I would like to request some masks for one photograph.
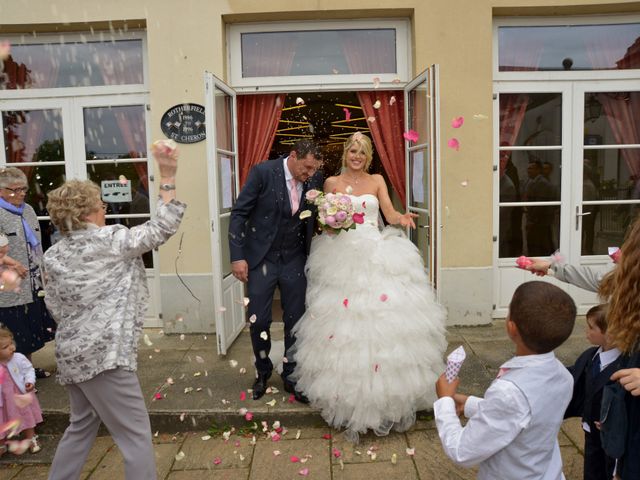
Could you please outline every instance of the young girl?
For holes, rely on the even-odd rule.
[[[9,248],[9,242],[7,236],[0,232],[0,292],[5,291],[14,291],[19,288],[20,282],[27,272],[25,267],[19,262],[7,256]]]
[[[23,454],[28,448],[31,453],[39,452],[41,448],[38,443],[34,428],[36,424],[41,423],[43,419],[39,403],[34,393],[35,383],[35,372],[33,366],[25,356],[15,352],[15,345],[12,332],[0,324],[0,424],[4,425],[9,421],[19,420],[19,424],[14,428],[15,432],[24,432],[24,439],[21,443],[16,441],[4,443],[0,447],[0,455],[5,453],[7,449],[18,455]],[[7,432],[0,432],[0,436],[4,437]]]

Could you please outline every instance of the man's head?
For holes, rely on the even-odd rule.
[[[546,161],[542,164],[542,175],[549,180],[553,170],[553,166],[550,162]]]
[[[300,182],[304,182],[316,173],[322,164],[321,152],[316,144],[309,140],[300,140],[295,144],[293,149],[290,153],[287,162],[287,166],[295,179]]]
[[[531,281],[520,285],[514,293],[509,308],[509,316],[507,321],[514,324],[523,344],[530,350],[538,354],[548,353],[552,351],[563,343],[570,335],[574,326],[576,314],[576,305],[570,296],[560,288],[547,282],[537,281]]]
[[[528,166],[527,171],[528,177],[532,179],[535,178],[542,173],[542,165],[540,161],[538,160],[530,160]]]

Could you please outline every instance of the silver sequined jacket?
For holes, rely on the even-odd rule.
[[[177,231],[186,207],[183,203],[173,200],[166,204],[159,202],[155,217],[143,224],[129,229],[121,225],[98,227],[90,223],[87,229],[73,231],[47,250],[44,256],[44,264],[47,277],[45,301],[50,312],[58,324],[56,335],[56,352],[58,380],[61,384],[71,384],[86,381],[107,370],[118,368],[135,371],[137,367],[137,347],[149,297],[145,271],[141,255],[163,244]]]

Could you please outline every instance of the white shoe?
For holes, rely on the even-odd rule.
[[[38,452],[42,449],[41,448],[37,439],[37,435],[33,436],[30,442],[29,451],[33,454]]]

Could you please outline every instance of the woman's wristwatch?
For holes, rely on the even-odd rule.
[[[166,184],[161,184],[159,187],[160,190],[167,191],[171,191],[176,189],[176,185],[174,184],[168,184],[164,183]]]

